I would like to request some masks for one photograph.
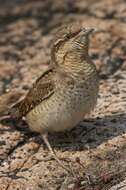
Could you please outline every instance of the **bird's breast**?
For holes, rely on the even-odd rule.
[[[27,114],[26,119],[30,127],[33,131],[36,131],[42,133],[46,131],[61,131],[68,130],[77,125],[84,117],[87,114],[91,111],[96,103],[98,91],[98,83],[94,76],[92,80],[91,79],[86,81],[80,80],[76,80],[74,85],[72,86],[68,86],[63,84],[52,96],[45,100],[37,106]]]

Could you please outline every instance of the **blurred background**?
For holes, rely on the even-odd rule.
[[[48,65],[50,60],[50,52],[51,40],[52,40],[54,31],[61,25],[65,23],[79,22],[86,27],[93,27],[98,30],[91,36],[90,55],[94,62],[95,62],[101,78],[106,78],[113,74],[119,69],[126,69],[126,1],[124,0],[84,0],[39,0],[0,0],[0,94],[11,88],[22,88],[27,90],[35,79],[41,74],[44,67],[41,65]]]

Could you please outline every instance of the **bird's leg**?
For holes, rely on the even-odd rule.
[[[71,170],[68,168],[61,162],[52,148],[48,140],[48,135],[49,134],[45,133],[41,135],[43,136],[42,137],[44,142],[51,153],[54,159],[57,161],[60,166],[68,172],[71,173]]]

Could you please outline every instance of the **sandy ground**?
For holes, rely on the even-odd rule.
[[[93,27],[98,30],[91,36],[90,55],[95,63],[100,77],[100,91],[97,105],[93,113],[70,132],[58,134],[53,134],[49,136],[50,141],[58,157],[62,159],[63,163],[73,171],[73,174],[69,174],[58,165],[55,160],[49,158],[49,152],[38,134],[31,133],[28,129],[28,127],[24,121],[17,122],[12,119],[7,119],[0,123],[0,190],[95,190],[118,190],[116,189],[126,190],[126,96],[126,0],[104,0],[100,1],[94,0],[90,0],[86,1],[82,0],[75,1],[69,0],[60,1],[56,0],[48,0],[44,1],[40,0],[32,1],[34,0],[0,0],[0,95],[12,89],[26,93],[38,76],[40,76],[50,61],[50,47],[54,31],[62,24],[77,21],[88,27]]]

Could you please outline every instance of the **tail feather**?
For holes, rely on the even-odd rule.
[[[18,107],[21,101],[20,99],[23,97],[24,93],[23,91],[11,91],[9,92],[4,94],[0,96],[0,121],[2,118],[6,118],[5,117],[10,115],[10,116],[14,117],[13,116],[17,118],[18,116],[19,118],[20,113],[19,115]]]
[[[23,114],[20,110],[20,106],[22,105],[22,101],[19,101],[19,102],[13,105],[8,111],[8,116],[9,114],[11,118],[19,119],[22,118]]]

